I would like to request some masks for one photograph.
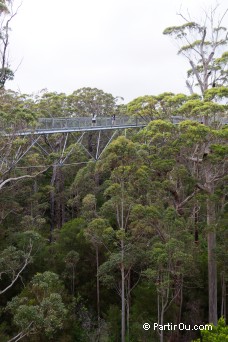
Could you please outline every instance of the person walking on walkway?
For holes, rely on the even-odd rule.
[[[115,114],[113,114],[112,117],[112,125],[116,124],[115,123]]]
[[[96,114],[92,114],[92,126],[95,126],[96,124],[96,119],[97,115]]]

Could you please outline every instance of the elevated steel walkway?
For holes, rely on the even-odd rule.
[[[59,161],[55,160],[55,165],[63,165],[69,160],[70,156],[75,155],[75,150],[72,144],[79,146],[87,155],[90,160],[98,160],[111,142],[116,137],[120,134],[127,134],[127,129],[139,129],[146,126],[148,122],[142,118],[123,116],[117,116],[114,122],[111,117],[98,117],[96,123],[92,123],[92,117],[64,118],[39,118],[37,122],[33,127],[24,125],[21,127],[15,127],[8,124],[4,125],[0,123],[0,133],[7,138],[21,136],[23,140],[23,144],[19,146],[13,162],[15,166],[30,150],[34,148],[47,156],[53,152],[59,155]],[[173,124],[177,124],[186,119],[180,116],[173,116],[170,120]],[[221,126],[227,124],[227,118],[222,118],[220,121]],[[54,133],[58,136],[53,137]]]
[[[114,122],[111,117],[99,117],[96,119],[96,123],[92,123],[92,117],[79,117],[75,118],[71,117],[53,118],[39,118],[35,126],[32,127],[23,125],[23,127],[14,127],[11,125],[2,125],[0,122],[0,133],[6,136],[9,135],[19,136],[40,135],[44,135],[60,133],[85,132],[118,130],[132,128],[140,128],[145,127],[148,123],[148,121],[144,119],[139,117],[121,116],[117,116]],[[172,116],[170,120],[173,124],[177,124],[186,119],[195,120],[190,118],[185,118],[181,116]],[[225,118],[220,118],[220,124],[224,125],[228,124],[228,120],[226,116]],[[211,122],[216,121],[214,117],[214,119],[210,119]],[[198,120],[200,123],[201,121],[199,118]]]
[[[103,117],[97,118],[96,123],[92,123],[91,117],[65,118],[39,118],[36,126],[32,128],[33,127],[26,127],[21,130],[19,130],[14,134],[23,136],[32,134],[35,135],[63,133],[95,131],[112,130],[142,127],[146,127],[147,122],[141,118],[130,117],[126,116],[118,117],[113,121],[110,117]]]
[[[51,153],[59,154],[60,157],[58,163],[56,160],[55,165],[63,165],[69,159],[70,155],[74,154],[74,149],[72,146],[68,152],[68,147],[74,144],[80,146],[91,160],[98,160],[112,140],[120,134],[126,134],[126,129],[139,129],[144,127],[149,123],[141,118],[123,116],[119,116],[114,120],[110,117],[100,117],[96,118],[96,123],[92,122],[92,117],[62,118],[39,118],[34,126],[25,125],[25,123],[18,125],[0,124],[0,133],[7,138],[13,137],[14,138],[20,136],[23,140],[23,149],[20,145],[17,154],[17,163],[33,148],[35,148],[41,152],[48,156]],[[51,137],[56,133],[57,137]]]

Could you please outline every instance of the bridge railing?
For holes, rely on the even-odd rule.
[[[95,123],[92,123],[92,117],[69,118],[39,118],[36,126],[36,130],[40,130],[71,129],[77,128],[82,129],[94,127],[105,127],[132,126],[144,125],[147,123],[141,118],[132,117],[126,116],[116,117],[114,122],[111,117],[97,117]]]
[[[0,133],[2,132],[5,134],[28,134],[44,132],[52,132],[76,130],[87,130],[99,128],[105,129],[116,128],[121,127],[119,128],[130,127],[145,126],[150,122],[140,117],[120,116],[117,115],[115,121],[113,121],[111,116],[109,117],[96,117],[96,123],[92,123],[92,117],[62,118],[39,118],[37,122],[32,127],[24,122],[19,125],[10,124],[4,121],[0,121]],[[210,118],[210,123],[217,121],[219,124],[224,125],[228,124],[228,120],[227,117],[222,117],[216,120],[215,118]],[[187,119],[182,116],[173,116],[169,119],[173,124],[177,124]],[[187,118],[190,120],[195,120],[197,119],[191,118]],[[201,122],[202,119],[198,118],[197,121]]]

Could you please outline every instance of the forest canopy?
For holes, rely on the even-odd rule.
[[[119,98],[98,88],[84,87],[67,94],[44,90],[37,94],[21,94],[4,88],[5,82],[10,79],[7,69],[9,65],[3,63],[0,72],[0,216],[0,342],[32,341],[82,341],[122,341],[224,341],[227,337],[228,232],[227,181],[228,129],[227,122],[228,100],[227,45],[227,29],[222,26],[211,27],[213,12],[206,16],[207,21],[199,23],[188,20],[182,15],[184,25],[165,28],[164,33],[182,42],[178,51],[188,59],[191,68],[187,71],[187,84],[190,95],[169,92],[140,96],[126,104],[119,104]],[[40,133],[36,129],[46,118],[48,123],[89,119],[89,128],[52,130]],[[0,15],[7,10],[11,2],[0,2]],[[119,120],[124,118],[135,125],[120,127]],[[193,329],[210,323],[211,330]],[[106,130],[98,125],[99,119],[106,120]],[[161,329],[171,324],[185,329]],[[6,34],[4,27],[0,39],[4,46]]]

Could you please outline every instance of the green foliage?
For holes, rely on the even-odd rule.
[[[23,291],[21,295],[13,298],[11,302],[8,303],[7,308],[13,315],[14,323],[25,335],[43,334],[49,338],[54,336],[63,326],[63,323],[66,318],[67,312],[63,303],[61,295],[63,288],[58,276],[51,272],[47,271],[42,274],[36,274],[28,286],[28,288]]]
[[[116,305],[110,305],[110,306],[107,313],[105,318],[109,323],[109,341],[112,342],[118,341],[120,337],[120,335],[119,333],[121,328],[120,326],[120,322],[121,320],[119,307]]]
[[[72,195],[73,196],[69,199],[68,204],[72,207],[78,209],[76,210],[81,210],[83,198],[85,198],[89,193],[91,196],[95,196],[94,195],[91,191],[91,190],[95,191],[96,187],[95,176],[95,166],[93,162],[90,162],[92,163],[88,163],[85,167],[80,168],[77,173],[74,180],[71,185],[70,191]],[[95,197],[94,200],[95,202]]]
[[[205,90],[203,97],[196,94],[189,96],[169,92],[154,96],[142,96],[130,102],[127,107],[127,115],[143,117],[149,124],[137,134],[118,137],[111,142],[99,160],[73,166],[51,167],[41,176],[21,182],[11,182],[1,189],[0,204],[0,232],[1,244],[0,261],[1,289],[5,289],[15,278],[26,260],[25,268],[7,292],[1,295],[1,313],[0,338],[5,342],[22,331],[28,341],[116,341],[120,339],[121,321],[120,296],[126,310],[126,325],[129,329],[129,341],[159,340],[156,331],[145,332],[141,327],[144,322],[155,322],[161,319],[161,307],[165,322],[189,318],[193,324],[201,324],[208,316],[208,298],[205,289],[208,285],[207,262],[207,234],[213,228],[217,233],[216,255],[218,272],[221,276],[218,280],[218,299],[224,302],[224,287],[227,281],[227,253],[226,249],[227,227],[226,183],[227,126],[220,126],[220,119],[226,115],[227,105],[215,102],[227,99],[227,90],[224,85]],[[44,92],[36,98],[7,91],[0,92],[0,122],[3,130],[8,123],[10,131],[34,124],[38,116],[83,116],[99,110],[99,115],[110,115],[118,110],[117,99],[97,89],[83,88],[70,95]],[[34,145],[26,156],[20,157],[29,147],[30,139],[18,137],[0,137],[0,182],[6,178],[35,173],[30,167],[44,163],[55,164],[71,152],[73,162],[87,161],[87,156],[76,146],[72,136],[68,136],[69,144],[62,154],[60,146],[65,143],[59,133],[46,138],[39,137],[40,149]],[[194,22],[182,27],[169,28],[167,34],[185,33],[199,29]],[[226,327],[220,323],[210,338],[225,338]],[[225,65],[228,56],[225,52],[221,57],[213,60],[222,77],[220,67]],[[215,218],[211,225],[207,223],[207,203],[210,203]],[[169,122],[172,116],[189,119],[176,124]],[[199,48],[202,38],[192,42],[195,49]],[[198,73],[203,74],[202,61],[196,67]],[[194,336],[187,332],[183,338],[191,340]],[[208,119],[207,125],[201,123],[201,118]],[[98,300],[97,293],[99,288],[99,311],[97,315]],[[205,50],[211,46],[205,40]],[[15,169],[17,156],[21,160]],[[52,239],[48,239],[51,225]],[[188,77],[195,75],[192,68]],[[187,53],[189,49],[183,47],[182,52]],[[167,332],[166,339],[174,337]],[[208,332],[202,332],[209,341]],[[217,333],[221,327],[222,335]]]
[[[8,12],[8,9],[6,5],[4,0],[0,2],[0,12]]]
[[[82,232],[85,227],[85,222],[82,218],[78,218],[70,221],[64,224],[60,232],[60,235],[58,243],[60,248],[68,251],[72,250],[72,246],[77,246],[80,238],[83,238]]]
[[[83,198],[82,203],[82,214],[86,219],[90,220],[96,216],[96,199],[95,195],[91,194],[88,194]]]
[[[79,253],[78,253],[74,251],[70,251],[66,256],[65,261],[67,267],[71,268],[75,266],[78,262],[79,258]]]
[[[186,117],[194,118],[196,119],[205,117],[210,118],[210,117],[214,120],[220,121],[220,119],[223,115],[226,109],[225,105],[218,104],[211,101],[191,100],[189,100],[179,108],[179,112]],[[211,89],[206,92],[205,99],[210,97],[209,96],[210,94],[214,94],[214,98],[218,92],[219,91],[215,92],[215,91]]]
[[[185,94],[176,94],[167,92],[156,96],[149,96],[139,97],[130,102],[127,106],[127,112],[129,115],[141,117],[147,122],[150,122],[150,120],[163,119],[169,119],[173,116],[178,115],[178,111],[180,106],[185,103],[188,98]]]
[[[12,287],[26,267],[33,262],[33,257],[43,245],[43,240],[41,236],[37,233],[32,231],[26,231],[21,233],[16,233],[11,237],[11,241],[15,245],[10,245],[0,252],[0,279],[2,283],[0,291],[1,294],[8,290]]]
[[[205,93],[205,100],[208,101],[208,100],[210,101],[214,99],[218,100],[221,99],[221,100],[226,99],[228,98],[228,88],[224,86],[219,87],[213,88],[207,90]],[[225,108],[225,107],[226,106],[222,107]]]
[[[117,98],[114,98],[111,94],[105,93],[103,91],[96,88],[92,88],[86,87],[88,88],[82,88],[75,91],[68,98],[71,107],[74,112],[74,115],[79,116],[90,116],[93,114],[100,116],[111,116],[115,112],[116,108],[116,104]]]
[[[26,252],[25,254],[24,251],[20,250],[17,250],[17,248],[13,246],[9,246],[1,252],[0,257],[0,268],[1,276],[4,274],[10,277],[12,274],[12,272],[17,272],[17,270],[19,270],[23,261],[26,256]]]
[[[188,12],[187,15],[180,13],[184,23],[183,25],[169,27],[164,30],[162,34],[171,36],[177,42],[179,46],[178,54],[182,55],[188,60],[191,67],[187,74],[187,79],[186,84],[191,94],[194,94],[194,87],[199,87],[201,95],[204,95],[206,91],[210,88],[225,86],[227,85],[227,78],[228,74],[227,69],[227,52],[223,50],[227,44],[228,38],[226,33],[227,29],[221,24],[227,14],[226,10],[221,18],[218,12],[218,6],[216,6],[210,11],[204,10],[204,19],[201,18],[198,22],[192,22]]]
[[[89,223],[88,226],[85,231],[85,235],[90,242],[95,246],[98,246],[110,239],[113,235],[113,231],[112,226],[111,228],[108,222],[108,221],[101,218],[96,218]]]
[[[215,326],[212,324],[209,325],[212,327],[212,330],[208,329],[205,329],[200,331],[201,335],[202,336],[202,341],[211,342],[223,342],[228,341],[228,327],[225,323],[225,319],[224,318],[220,318],[217,326]],[[200,342],[201,340],[201,339],[198,339],[193,341],[197,342]]]
[[[174,26],[166,28],[163,32],[163,34],[172,34],[176,35],[178,32],[178,35],[182,33],[184,36],[185,34],[184,32],[188,30],[193,30],[198,29],[200,28],[198,24],[194,22],[188,22],[188,23],[178,26]]]
[[[15,79],[14,78],[14,74],[12,70],[8,68],[0,68],[0,86],[3,87],[5,85],[6,81],[11,80]],[[0,12],[2,8],[1,7],[1,3],[0,6]]]

